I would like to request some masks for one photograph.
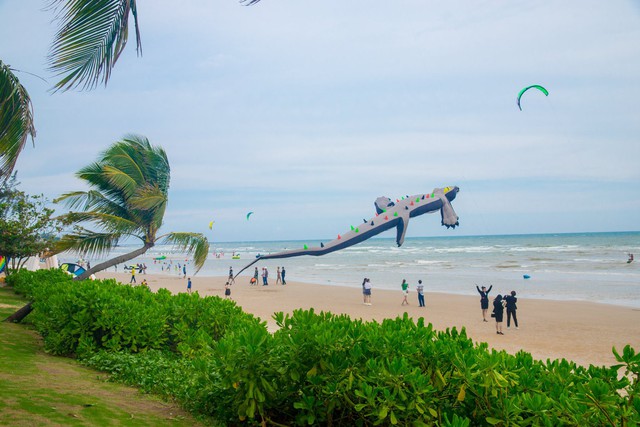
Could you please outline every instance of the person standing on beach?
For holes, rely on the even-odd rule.
[[[258,281],[259,274],[258,269],[259,268],[255,267],[254,274],[252,281],[250,281],[250,284],[253,285],[257,285]]]
[[[230,266],[228,280],[229,283],[234,283],[234,279],[232,266]]]
[[[363,304],[366,305],[367,303],[367,294],[365,290],[365,284],[366,284],[368,279],[364,277],[362,285],[363,299]]]
[[[135,273],[135,269],[132,265],[131,270],[131,276],[130,283],[138,283],[136,282]]]
[[[277,268],[277,277],[275,285],[276,284],[277,285],[280,281],[280,283],[282,282],[281,275],[281,271],[279,265]]]
[[[231,299],[231,286],[229,282],[227,281],[225,284],[225,289],[224,296],[225,294],[225,299]]]
[[[416,289],[418,297],[419,307],[425,307],[424,292],[424,285],[422,284],[422,280],[418,280],[418,285],[417,283]]]
[[[188,278],[187,287],[187,292],[190,293],[191,293],[192,289],[192,283],[191,278]]]
[[[268,271],[266,267],[263,267],[262,270],[263,286],[267,286],[268,284]]]
[[[281,273],[282,285],[286,285],[285,276],[285,268],[286,267],[282,266]]]
[[[408,287],[409,286],[405,279],[404,278],[401,285],[403,296],[403,300],[401,304],[402,306],[407,305],[409,305],[408,298],[407,300],[409,292]]]
[[[184,278],[186,278],[186,265],[185,263],[182,267],[183,277]]]
[[[493,310],[492,317],[494,317],[496,321],[496,333],[500,335],[504,335],[502,331],[502,326],[504,310],[504,301],[499,293],[494,300],[493,305]]]
[[[365,278],[363,283],[363,287],[364,303],[366,305],[371,306],[371,290],[372,288],[370,280],[371,279]]]
[[[516,315],[517,306],[516,305],[517,300],[515,291],[511,291],[510,295],[505,296],[504,299],[506,301],[507,321],[507,329],[510,329],[511,318],[513,315],[514,324],[516,329],[518,329],[518,323]]]
[[[492,284],[488,289],[484,286],[483,285],[481,290],[476,284],[476,288],[478,292],[481,296],[481,305],[483,320],[485,322],[487,322],[486,315],[488,308],[489,302],[488,295],[492,288]]]

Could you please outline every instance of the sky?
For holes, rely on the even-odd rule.
[[[16,164],[22,191],[54,198],[65,192],[86,189],[73,173],[97,159],[101,152],[127,134],[141,134],[167,151],[171,167],[171,187],[163,231],[203,232],[211,241],[296,240],[333,238],[373,214],[377,196],[399,197],[430,192],[433,188],[457,185],[461,190],[453,204],[461,225],[454,230],[442,228],[438,214],[411,219],[406,237],[616,231],[640,230],[640,1],[460,1],[264,0],[248,8],[233,0],[137,0],[144,55],[137,56],[132,38],[107,84],[90,91],[51,92],[55,80],[45,61],[57,26],[42,0],[0,0],[0,60],[12,66],[32,97],[37,133],[34,146],[29,144]],[[519,90],[535,83],[548,88],[548,98],[536,90],[524,93],[521,112],[515,103]],[[380,236],[395,237],[395,229]]]

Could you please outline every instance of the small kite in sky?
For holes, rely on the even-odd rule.
[[[250,217],[253,213],[253,211],[249,212],[246,216],[246,218],[248,221]]]
[[[549,92],[543,86],[537,85],[532,85],[522,89],[518,94],[517,99],[517,104],[520,110],[521,111],[522,111],[521,102],[521,98],[526,91],[533,88],[537,89],[542,92],[545,96],[549,96]]]

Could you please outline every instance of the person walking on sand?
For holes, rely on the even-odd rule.
[[[364,303],[366,305],[371,306],[371,294],[372,286],[369,278],[365,278],[363,283],[363,287]]]
[[[133,266],[131,269],[131,276],[130,283],[138,283],[136,282],[135,273],[135,269]]]
[[[187,287],[187,292],[190,293],[191,293],[192,289],[192,282],[190,277],[188,278]]]
[[[286,285],[285,276],[285,267],[283,266],[282,265],[281,272],[282,285]]]
[[[225,284],[225,289],[224,296],[225,294],[225,299],[231,299],[231,286],[229,282],[227,281]]]
[[[417,284],[416,289],[418,296],[419,307],[425,307],[424,292],[424,285],[422,284],[422,280],[418,280],[418,284]]]
[[[367,303],[367,294],[365,290],[365,285],[368,279],[366,278],[364,278],[362,284],[363,300],[363,304],[366,305]]]
[[[489,303],[488,295],[492,288],[492,284],[488,289],[484,286],[480,289],[477,284],[476,287],[478,292],[481,296],[481,301],[480,299],[483,319],[484,322],[488,322],[486,318],[486,314],[488,309]]]
[[[274,284],[278,285],[277,284],[282,282],[281,273],[280,267],[278,265],[277,270],[277,276],[276,283]]]
[[[518,323],[516,315],[517,306],[516,305],[517,300],[515,291],[511,291],[510,295],[505,296],[504,299],[506,303],[507,319],[507,329],[510,329],[511,317],[513,317],[515,328],[518,329]]]
[[[499,293],[493,301],[493,310],[492,317],[494,317],[496,321],[496,333],[500,335],[504,335],[502,331],[502,326],[504,310],[504,301],[501,295]]]
[[[405,279],[403,279],[401,286],[403,295],[403,299],[401,304],[402,306],[407,305],[409,305],[408,299],[409,290],[408,288],[409,286]]]
[[[229,274],[228,279],[229,283],[234,283],[234,279],[232,266],[230,266],[229,270]]]

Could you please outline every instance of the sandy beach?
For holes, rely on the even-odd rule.
[[[232,287],[232,299],[247,312],[251,313],[266,321],[270,331],[277,328],[271,314],[281,311],[289,313],[296,309],[309,309],[344,314],[367,321],[379,321],[407,314],[415,319],[422,317],[440,331],[453,327],[466,328],[468,336],[476,342],[487,342],[490,347],[513,353],[523,349],[541,360],[566,358],[583,365],[609,365],[617,363],[611,351],[614,345],[620,352],[627,343],[640,351],[640,309],[586,302],[518,299],[518,311],[519,329],[506,329],[506,313],[503,325],[504,335],[497,335],[494,321],[488,317],[489,323],[483,321],[478,297],[428,292],[428,283],[425,289],[426,308],[419,307],[415,290],[411,284],[408,306],[401,306],[402,295],[398,284],[398,291],[378,290],[373,282],[372,306],[365,306],[359,289],[336,286],[318,285],[287,281],[287,285],[275,285],[275,280],[270,280],[269,286],[249,286],[249,276],[240,276]],[[165,288],[174,293],[186,292],[187,280],[173,275],[149,274],[136,274],[138,282],[146,279],[151,290]],[[224,296],[225,277],[196,277],[192,277],[193,289],[203,296],[208,295]],[[130,275],[125,273],[103,272],[98,274],[98,278],[115,278],[124,283],[129,283]],[[490,294],[491,299],[497,295],[495,291]]]

